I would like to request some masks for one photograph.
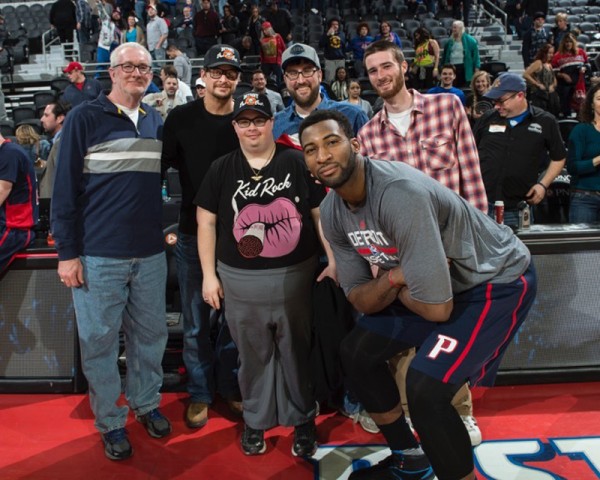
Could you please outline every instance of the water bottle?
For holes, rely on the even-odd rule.
[[[162,197],[163,203],[166,203],[170,201],[170,197],[168,195],[167,185],[167,181],[165,179],[162,183],[161,193]]]

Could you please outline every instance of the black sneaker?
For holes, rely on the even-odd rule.
[[[371,479],[378,480],[435,480],[435,475],[426,455],[409,455],[405,456],[393,454],[388,457],[376,465],[358,470],[354,472],[349,476],[349,480],[367,480]]]
[[[101,434],[105,447],[105,456],[112,460],[123,460],[132,456],[133,450],[131,445],[127,437],[127,431],[123,428],[120,428]]]
[[[241,445],[243,452],[247,455],[258,455],[264,453],[266,450],[266,444],[264,440],[264,430],[257,430],[245,425],[243,433],[241,437]]]
[[[168,419],[156,408],[140,416],[136,415],[136,420],[144,425],[149,435],[155,438],[161,438],[166,436],[171,433],[172,429],[171,425]]]
[[[314,420],[311,421],[295,427],[294,434],[294,441],[292,447],[292,454],[295,456],[305,457],[314,455],[317,450],[316,429]]]

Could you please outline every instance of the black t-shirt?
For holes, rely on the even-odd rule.
[[[312,209],[318,207],[325,195],[325,189],[316,183],[307,170],[301,152],[278,144],[274,157],[267,166],[260,170],[261,179],[257,181],[251,178],[254,174],[240,149],[222,157],[212,164],[194,200],[195,204],[217,215],[217,236],[216,259],[234,268],[259,270],[286,267],[302,262],[317,252],[318,240],[311,214]]]
[[[192,235],[197,233],[196,210],[193,200],[212,162],[222,156],[239,148],[239,142],[234,130],[232,123],[233,114],[223,115],[213,115],[206,110],[203,99],[199,99],[176,108],[169,114],[164,125],[162,158],[163,168],[173,167],[179,170],[180,181],[182,189],[182,198],[179,228],[180,232]]]
[[[482,176],[486,191],[488,202],[492,204],[497,200],[503,200],[507,209],[514,209],[536,182],[541,171],[546,168],[546,158],[549,157],[551,161],[562,161],[566,156],[566,152],[555,117],[539,108],[530,106],[527,117],[515,127],[511,127],[508,120],[500,116],[496,110],[490,111],[478,120],[475,126],[474,135],[478,149]]]

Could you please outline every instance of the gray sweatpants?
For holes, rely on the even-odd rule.
[[[293,266],[266,270],[248,270],[233,268],[218,262],[217,269],[223,285],[225,313],[232,336],[238,348],[240,361],[238,377],[243,403],[244,421],[250,427],[256,429],[267,429],[278,425],[295,426],[306,422],[315,417],[315,399],[309,360],[311,342],[312,286],[317,264],[316,257]]]

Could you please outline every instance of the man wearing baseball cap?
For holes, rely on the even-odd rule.
[[[103,90],[102,84],[97,80],[92,78],[88,79],[83,72],[84,69],[81,63],[73,61],[68,64],[62,71],[68,78],[71,84],[65,88],[62,98],[63,101],[68,103],[73,107],[85,101],[96,99]]]
[[[206,52],[200,78],[207,88],[204,96],[174,109],[167,118],[164,127],[162,161],[165,171],[169,166],[178,170],[182,192],[182,199],[179,220],[179,232],[176,248],[176,257],[182,308],[184,336],[183,357],[188,376],[187,389],[190,397],[185,417],[188,428],[201,428],[208,422],[208,408],[218,391],[234,411],[241,413],[240,397],[237,382],[237,351],[230,337],[226,322],[222,322],[222,329],[215,347],[211,343],[210,305],[205,302],[200,294],[202,287],[202,273],[198,260],[196,209],[193,201],[212,162],[218,158],[239,148],[239,142],[233,127],[233,97],[241,70],[241,61],[238,51],[228,45],[221,44],[213,46]],[[215,370],[218,360],[219,364],[215,382]]]
[[[147,8],[147,15],[148,21],[146,26],[147,32],[147,38],[148,48],[154,60],[165,60],[166,56],[166,51],[168,32],[168,27],[165,20],[157,15],[157,9],[155,5],[150,4]]]
[[[241,147],[211,164],[195,199],[198,210],[198,242],[205,247],[200,250],[203,279],[202,295],[213,308],[218,309],[227,301],[227,322],[239,351],[240,365],[238,377],[243,403],[244,431],[241,438],[241,448],[246,455],[257,455],[266,452],[265,430],[279,425],[294,426],[293,456],[311,456],[316,452],[315,402],[309,356],[311,343],[311,292],[313,279],[317,268],[319,205],[325,195],[324,188],[311,178],[304,164],[301,151],[274,142],[272,112],[268,98],[264,94],[247,93],[235,101],[233,124]]]
[[[522,56],[525,68],[527,68],[533,61],[539,49],[545,44],[550,42],[550,33],[544,28],[545,20],[545,14],[539,10],[533,17],[533,26],[523,35],[522,52]]]
[[[204,81],[201,77],[198,77],[195,82],[196,99],[197,98],[202,98],[205,96],[206,90],[206,85]]]
[[[308,45],[297,43],[287,48],[282,54],[282,66],[285,84],[293,100],[287,108],[276,114],[273,132],[275,139],[289,142],[299,148],[298,132],[300,123],[313,111],[317,109],[333,109],[341,111],[349,120],[356,134],[361,127],[368,122],[368,118],[362,109],[353,105],[334,101],[321,94],[320,86],[322,79],[322,72],[319,58],[314,48]],[[283,139],[281,135],[286,135]]]
[[[475,127],[474,134],[479,153],[481,171],[488,201],[489,214],[493,216],[493,206],[496,201],[504,201],[504,223],[514,227],[518,225],[519,204],[525,201],[531,205],[537,205],[545,198],[547,189],[563,168],[566,160],[566,152],[557,121],[553,115],[537,107],[528,104],[526,96],[526,83],[522,76],[514,73],[506,72],[500,75],[493,84],[491,89],[485,96],[494,102],[495,108],[480,118]],[[540,167],[540,157],[546,153],[550,161]]]

